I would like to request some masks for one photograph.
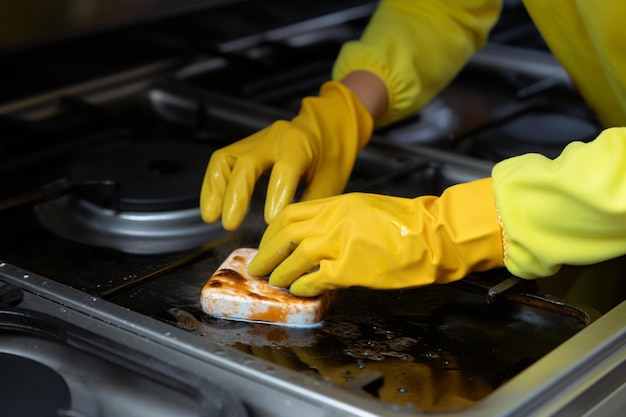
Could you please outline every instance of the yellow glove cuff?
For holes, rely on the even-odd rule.
[[[328,81],[321,86],[319,96],[330,99],[335,103],[341,103],[344,105],[333,104],[334,107],[327,108],[326,111],[340,111],[345,113],[344,108],[351,110],[347,114],[354,115],[354,120],[353,124],[346,125],[347,120],[344,117],[337,121],[342,126],[338,126],[333,132],[341,132],[346,136],[350,136],[356,134],[358,142],[358,150],[364,148],[370,140],[374,124],[372,117],[355,93],[349,88],[340,82],[332,81]],[[347,137],[340,137],[336,140],[345,140]],[[328,116],[325,120],[332,119]]]
[[[436,282],[445,283],[461,279],[471,272],[476,271],[484,271],[504,266],[503,243],[501,230],[495,204],[491,177],[466,183],[460,184],[447,188],[441,196],[435,200],[429,211],[439,219],[433,234],[439,237],[441,248],[432,252],[440,255],[440,259],[433,260],[432,264],[436,266],[439,271]],[[453,271],[448,273],[442,273],[442,271]]]

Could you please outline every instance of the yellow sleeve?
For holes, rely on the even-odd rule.
[[[513,275],[531,279],[553,275],[564,265],[588,265],[614,258],[626,254],[626,127],[606,129],[593,141],[588,143],[574,142],[567,146],[560,156],[553,160],[537,154],[527,154],[497,163],[492,173],[495,198],[503,232],[504,263],[507,268]]]
[[[373,15],[360,40],[349,42],[342,47],[333,70],[333,80],[340,80],[349,73],[358,70],[370,71],[383,80],[389,92],[389,105],[387,111],[376,123],[382,125],[398,120],[424,107],[455,77],[475,51],[485,44],[490,30],[497,20],[501,10],[502,0],[382,0]]]
[[[589,1],[581,0],[524,0],[525,6],[541,34],[555,56],[567,70],[574,83],[582,95],[592,108],[605,127],[623,126],[626,122],[626,63],[624,25],[626,14],[626,2],[622,0]]]

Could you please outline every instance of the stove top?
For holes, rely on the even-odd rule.
[[[550,406],[543,393],[558,389],[565,396],[559,410],[581,401],[575,392],[586,391],[585,408],[623,381],[625,330],[618,319],[624,308],[624,286],[607,287],[604,302],[591,301],[577,290],[576,282],[610,275],[623,284],[624,259],[565,271],[541,283],[520,281],[503,270],[473,275],[456,284],[399,291],[373,291],[355,287],[341,292],[320,328],[294,329],[208,318],[200,312],[200,292],[207,279],[236,247],[256,247],[265,227],[262,214],[266,176],[260,180],[244,225],[234,233],[201,221],[197,204],[203,174],[211,152],[298,111],[300,97],[313,93],[327,77],[341,43],[358,35],[374,5],[371,1],[313,2],[297,11],[289,2],[271,10],[217,3],[200,12],[160,20],[158,37],[151,21],[112,31],[105,30],[67,42],[77,49],[133,35],[128,51],[141,41],[153,45],[132,59],[120,58],[112,69],[86,57],[71,84],[64,75],[21,89],[13,86],[0,101],[0,160],[0,226],[4,232],[0,245],[0,362],[30,370],[44,380],[57,382],[57,393],[32,385],[50,400],[35,404],[51,415],[142,415],[291,416],[296,409],[301,415],[409,415],[425,411],[459,415],[530,415],[524,411]],[[370,145],[360,153],[346,191],[372,192],[408,197],[440,193],[446,186],[488,176],[494,163],[509,156],[532,151],[554,156],[572,139],[591,140],[601,128],[552,57],[534,41],[530,50],[493,41],[432,104],[408,119],[376,131]],[[0,61],[25,65],[38,48],[0,55]],[[493,37],[510,42],[511,34],[497,28]],[[573,388],[563,369],[583,380]],[[592,390],[591,376],[606,388]],[[24,415],[23,402],[10,403]],[[589,355],[575,355],[582,344]]]

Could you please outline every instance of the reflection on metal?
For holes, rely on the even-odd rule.
[[[201,220],[199,208],[195,208],[162,212],[121,212],[100,207],[88,202],[65,197],[37,206],[36,213],[39,220],[47,228],[60,236],[70,240],[91,245],[113,248],[129,253],[138,254],[163,254],[190,249],[200,245],[208,240],[225,234],[220,223],[214,224],[206,224]]]

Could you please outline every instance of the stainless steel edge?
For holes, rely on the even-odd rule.
[[[626,328],[623,321],[626,316],[626,300],[581,331],[497,390],[476,410],[488,408],[497,412],[489,415],[530,417],[535,416],[584,416],[606,396],[622,388],[626,379],[626,373],[622,371],[626,366]],[[626,408],[626,397],[621,397],[621,406]]]

